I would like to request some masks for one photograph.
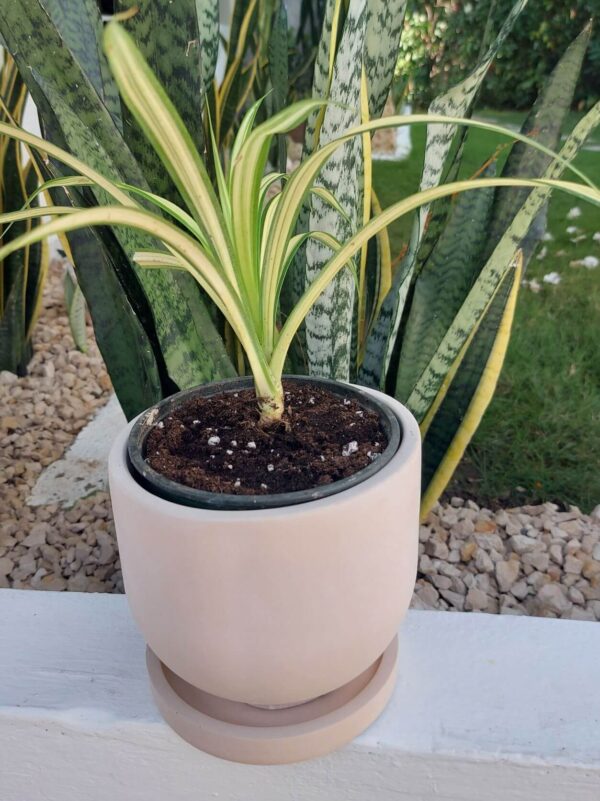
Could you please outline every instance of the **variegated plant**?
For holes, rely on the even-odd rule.
[[[103,39],[110,66],[127,108],[151,144],[183,201],[185,208],[140,187],[111,180],[64,151],[8,124],[0,125],[0,132],[58,160],[78,174],[49,181],[40,189],[97,186],[111,201],[88,210],[61,206],[27,209],[0,216],[0,222],[9,224],[51,215],[55,219],[18,237],[0,248],[0,259],[51,236],[89,226],[106,226],[138,232],[154,240],[154,248],[135,251],[132,258],[142,269],[184,270],[191,274],[227,320],[244,351],[253,375],[262,422],[266,425],[281,418],[284,411],[282,376],[291,343],[304,318],[332,281],[371,238],[397,218],[436,200],[472,189],[513,186],[544,192],[556,186],[600,205],[600,193],[588,179],[576,171],[584,184],[556,180],[553,176],[540,180],[482,178],[476,181],[458,181],[421,191],[379,213],[345,242],[319,229],[296,235],[295,228],[305,200],[311,192],[341,214],[343,210],[333,193],[313,182],[341,144],[378,128],[429,121],[447,125],[447,116],[394,117],[358,125],[317,150],[289,175],[265,171],[272,138],[293,128],[325,104],[319,100],[300,101],[254,128],[260,101],[248,109],[234,141],[227,169],[221,167],[217,145],[213,145],[217,187],[214,191],[208,172],[179,114],[126,31],[115,21],[108,25]],[[309,239],[323,243],[333,253],[283,321],[280,317],[279,297],[286,272],[299,247]],[[557,172],[568,164],[567,155],[557,155],[525,136],[518,139],[552,159]],[[461,120],[464,124],[499,132],[498,126]],[[282,191],[269,198],[268,188],[279,180]],[[488,288],[489,280],[478,289],[483,296]],[[424,396],[430,388],[427,383],[420,391]]]

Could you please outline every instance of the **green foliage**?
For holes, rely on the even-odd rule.
[[[38,244],[26,250],[17,252],[0,261],[0,369],[22,374],[26,372],[27,364],[32,354],[32,334],[40,305],[48,259],[47,245]],[[36,165],[21,152],[20,144],[0,135],[0,215],[21,208],[27,197],[37,185]],[[0,49],[0,122],[21,121],[27,92],[12,59]],[[36,226],[38,220],[20,222],[12,226],[0,224],[0,236],[4,242],[10,241]]]
[[[61,180],[48,187],[60,204],[51,223],[0,251],[4,256],[48,233],[68,232],[79,276],[116,389],[129,415],[175,389],[233,374],[242,347],[253,374],[264,417],[281,415],[281,377],[293,339],[306,344],[308,372],[359,380],[403,399],[421,423],[425,438],[426,498],[439,491],[441,466],[459,458],[466,398],[481,411],[491,397],[490,359],[496,378],[508,341],[516,264],[530,229],[553,188],[561,185],[577,196],[598,203],[598,190],[581,173],[582,185],[557,181],[600,118],[600,106],[593,107],[555,156],[560,121],[569,107],[589,32],[583,33],[561,62],[525,129],[535,139],[516,138],[537,152],[533,159],[514,147],[500,179],[486,175],[475,182],[458,179],[469,126],[499,132],[498,126],[468,120],[495,57],[518,29],[526,0],[519,0],[497,21],[492,15],[484,43],[458,83],[445,85],[426,115],[378,121],[390,87],[406,0],[328,0],[315,65],[312,100],[279,112],[286,96],[285,19],[279,0],[238,0],[230,27],[225,78],[219,86],[209,82],[214,40],[206,55],[182,63],[181,15],[200,31],[214,24],[214,4],[185,0],[174,13],[165,1],[124,22],[150,61],[157,60],[162,79],[170,84],[185,76],[170,98],[112,25],[111,66],[126,106],[115,105],[116,89],[99,47],[82,52],[73,35],[78,21],[56,0],[20,0],[0,8],[0,30],[18,59],[43,118],[46,133],[60,148],[44,146],[52,160],[44,167]],[[381,126],[429,122],[420,191],[380,212],[371,185],[370,134]],[[290,175],[264,174],[269,156],[283,167],[282,135],[308,117],[303,164]],[[392,275],[384,230],[396,218],[418,209],[406,251]],[[100,246],[106,283],[93,287],[91,253]],[[453,195],[477,187],[483,192],[477,200],[452,200]],[[37,218],[35,210],[5,219],[15,223]],[[272,200],[266,190],[279,179],[283,187]],[[125,357],[121,347],[123,330],[132,331]],[[251,99],[271,89],[262,108]],[[88,238],[77,254],[74,245],[80,235]],[[190,106],[190,86],[199,106]],[[116,309],[117,327],[107,324]],[[68,178],[74,169],[86,180]]]
[[[500,25],[512,7],[512,0],[458,0],[412,0],[401,42],[396,72],[396,92],[403,93],[419,107],[426,107],[448,84],[460,79],[478,57],[487,33]],[[566,6],[563,0],[545,0],[545,2],[531,2],[524,10],[513,34],[500,49],[495,64],[482,89],[481,102],[496,108],[529,108],[568,45],[594,14],[598,14],[597,0],[575,0]],[[596,25],[573,100],[576,105],[589,108],[600,96],[600,28]]]

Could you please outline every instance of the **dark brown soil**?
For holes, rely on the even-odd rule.
[[[371,463],[386,447],[387,439],[376,413],[360,406],[355,400],[331,393],[315,385],[298,385],[294,383],[285,387],[285,418],[283,422],[266,428],[260,426],[255,393],[251,389],[205,398],[200,397],[186,403],[152,429],[147,438],[146,459],[152,468],[167,478],[188,486],[212,492],[243,495],[281,493],[315,488],[352,475]]]

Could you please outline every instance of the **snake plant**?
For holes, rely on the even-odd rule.
[[[301,100],[254,128],[259,102],[254,104],[245,115],[235,139],[227,168],[221,167],[217,145],[213,145],[217,187],[214,191],[206,167],[177,111],[128,34],[116,20],[107,26],[103,40],[109,63],[124,102],[156,152],[183,201],[182,206],[142,188],[109,179],[63,150],[4,123],[1,132],[42,151],[78,173],[46,182],[42,188],[97,186],[111,201],[88,210],[59,205],[41,209],[30,208],[1,216],[0,221],[10,224],[51,214],[55,219],[15,238],[0,248],[1,259],[48,236],[90,226],[132,229],[150,237],[156,245],[150,249],[136,250],[132,258],[142,269],[179,270],[189,272],[225,317],[242,346],[253,374],[261,419],[265,425],[281,419],[284,409],[282,375],[291,343],[306,315],[330,283],[373,236],[399,217],[435,200],[473,189],[507,186],[544,190],[557,186],[600,205],[600,194],[590,181],[579,173],[585,184],[559,181],[551,177],[539,180],[483,178],[476,181],[456,181],[421,191],[379,213],[344,243],[325,231],[294,232],[304,202],[311,191],[337,211],[343,211],[334,194],[313,184],[321,169],[344,142],[379,128],[410,123],[449,124],[446,116],[393,117],[359,125],[318,149],[290,174],[265,173],[272,138],[293,128],[324,105],[322,100]],[[319,241],[332,252],[330,258],[283,321],[279,316],[279,299],[286,272],[299,247],[310,238]],[[554,159],[563,168],[569,160],[524,137],[516,138]],[[498,131],[497,125],[460,120],[467,125]],[[268,187],[279,180],[282,191],[269,198]],[[431,391],[426,384],[421,392]]]

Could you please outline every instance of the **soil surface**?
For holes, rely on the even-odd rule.
[[[194,488],[212,492],[241,495],[285,493],[315,488],[353,475],[376,460],[387,445],[387,438],[376,412],[363,407],[354,399],[335,394],[316,385],[288,383],[285,389],[285,412],[283,422],[265,427],[260,424],[256,396],[252,389],[222,394],[209,398],[199,397],[189,401],[154,427],[148,436],[145,458],[152,468],[169,479]]]

